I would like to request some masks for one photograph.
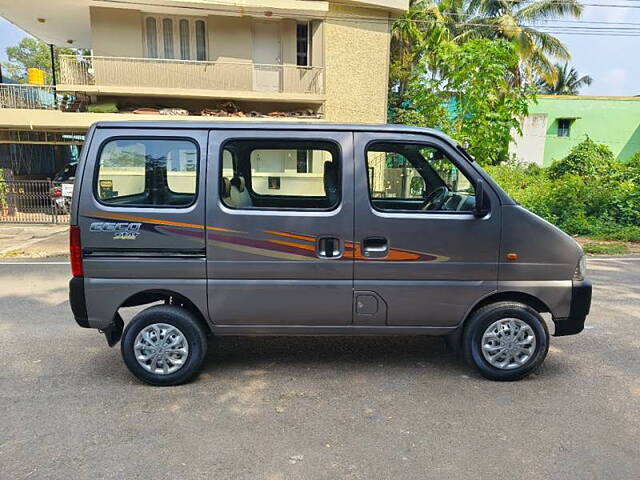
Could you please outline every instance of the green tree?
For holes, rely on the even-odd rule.
[[[571,56],[563,43],[554,36],[534,26],[543,22],[567,16],[577,18],[581,15],[583,7],[578,0],[441,0],[437,1],[421,0],[411,0],[409,11],[394,22],[392,30],[391,69],[391,91],[396,93],[395,100],[402,99],[403,87],[407,85],[409,72],[432,47],[447,39],[462,44],[471,39],[486,38],[495,39],[504,38],[514,45],[520,61],[511,71],[510,80],[514,85],[533,84],[536,78],[543,78],[552,83],[558,74],[553,59],[568,60]]]
[[[543,78],[538,79],[536,85],[539,93],[555,95],[577,95],[581,87],[591,85],[593,80],[590,76],[586,75],[580,76],[574,67],[569,68],[568,63],[560,64],[556,63],[554,67],[556,71],[555,80],[551,80]]]
[[[51,70],[51,54],[49,45],[41,41],[31,37],[24,37],[17,45],[6,47],[6,54],[9,62],[3,62],[2,68],[6,76],[10,77],[21,83],[26,83],[27,79],[27,74],[26,72],[28,68],[37,68],[42,69],[45,73],[45,82],[50,85],[53,80]],[[55,55],[66,54],[75,54],[84,51],[70,48],[54,48]],[[56,66],[60,65],[56,57]]]
[[[405,99],[407,90],[416,69],[423,60],[424,56],[437,49],[444,41],[448,40],[448,32],[444,25],[445,19],[440,13],[437,5],[428,0],[410,0],[409,10],[403,15],[396,19],[392,27],[391,44],[390,77],[390,106],[395,107],[401,106]]]
[[[394,109],[392,117],[395,122],[438,128],[462,144],[468,144],[468,150],[482,164],[496,164],[508,159],[508,146],[512,130],[519,130],[519,119],[528,114],[528,102],[534,98],[533,92],[526,88],[513,87],[510,83],[508,74],[518,63],[519,59],[514,46],[505,40],[474,39],[460,45],[451,42],[445,43],[436,51],[425,57],[414,73],[408,92],[411,105]]]

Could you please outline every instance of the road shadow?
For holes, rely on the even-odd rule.
[[[469,370],[460,354],[451,351],[441,337],[416,336],[412,337],[402,336],[303,336],[299,337],[285,336],[265,336],[263,337],[215,337],[210,339],[208,351],[203,371],[209,373],[222,369],[237,368],[256,368],[266,365],[286,365],[303,371],[311,367],[347,369],[369,367],[431,368],[464,371]]]

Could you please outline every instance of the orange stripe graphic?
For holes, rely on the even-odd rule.
[[[284,240],[267,239],[266,241],[271,243],[298,248],[311,251],[315,251],[315,246],[313,245],[307,245],[294,242],[282,241]]]
[[[311,257],[289,253],[247,246],[212,240],[208,241],[214,245],[219,247],[250,254],[285,260],[319,261],[320,259],[316,257]]]
[[[246,234],[247,232],[215,226],[207,226],[182,222],[149,218],[109,212],[101,212],[96,211],[87,213],[93,217],[134,222],[148,223],[157,225],[170,226],[195,229],[204,229],[214,231],[241,234]],[[390,249],[388,255],[382,258],[370,258],[363,255],[360,244],[355,242],[345,242],[345,258],[348,258],[352,251],[352,257],[356,260],[399,261],[415,261],[420,259],[423,255],[434,257],[434,262],[449,261],[449,257],[427,253],[417,252],[398,249]],[[266,241],[272,243],[301,249],[309,251],[315,251],[315,237],[291,233],[268,230],[262,230],[263,233],[293,239],[305,241],[314,243],[314,245],[307,245],[295,242],[273,239],[267,239]],[[256,254],[258,250],[263,250],[263,255],[268,255],[266,249],[253,249]],[[278,253],[279,258],[283,258],[287,254]],[[289,258],[295,257],[295,255],[291,255]],[[308,260],[308,257],[300,257],[303,258]]]
[[[267,230],[262,230],[262,232],[276,236],[281,236],[283,237],[295,239],[308,241],[313,242],[315,242],[315,237],[308,236],[290,233],[284,232],[275,231]]]

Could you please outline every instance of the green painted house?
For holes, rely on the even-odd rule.
[[[553,161],[565,157],[570,149],[588,136],[594,141],[608,145],[616,157],[623,162],[640,150],[640,97],[539,95],[536,103],[529,106],[529,116],[521,123],[522,135],[516,135],[510,146],[510,154],[518,161],[538,164],[544,166],[550,165]]]

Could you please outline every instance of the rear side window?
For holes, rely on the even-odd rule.
[[[157,139],[116,139],[105,143],[99,156],[96,192],[97,198],[104,204],[118,206],[146,206],[175,207],[188,206],[195,200],[198,168],[198,150],[196,144],[189,140]]]
[[[338,147],[331,142],[316,141],[235,140],[227,143],[223,150],[222,159],[221,198],[226,205],[233,208],[292,209],[304,209],[327,210],[336,207],[340,200],[341,192],[339,152]]]

